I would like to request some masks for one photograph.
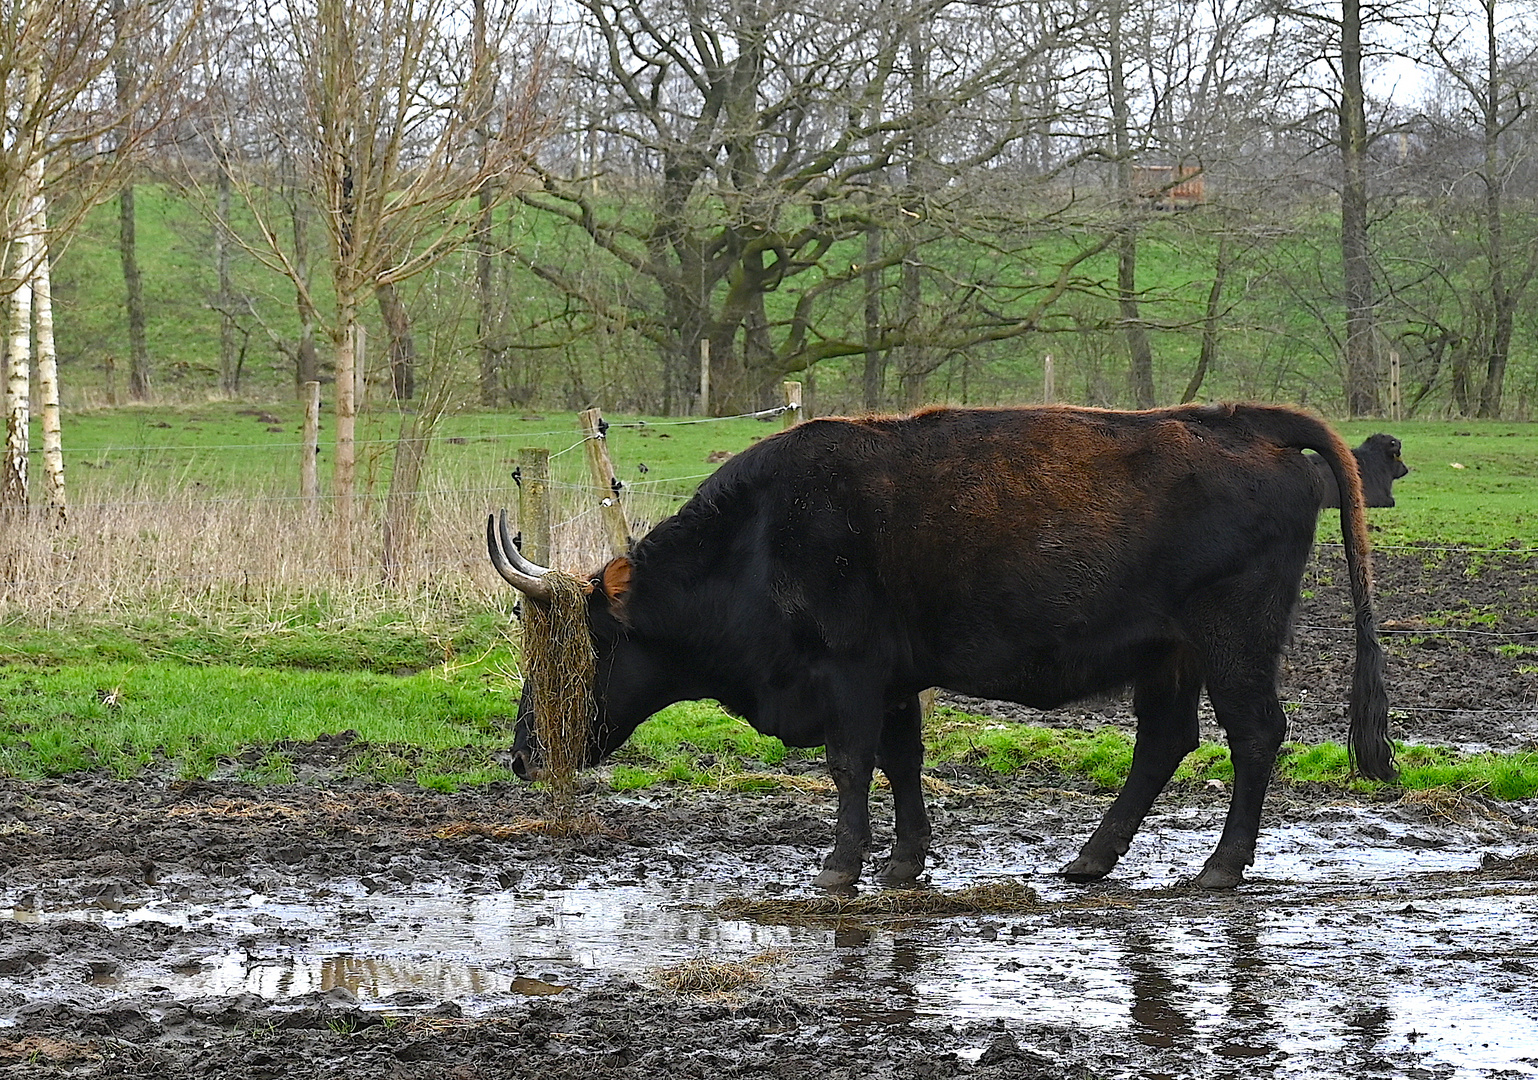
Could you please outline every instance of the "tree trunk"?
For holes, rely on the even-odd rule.
[[[386,282],[378,286],[375,291],[381,318],[386,328],[394,398],[398,401],[408,401],[414,397],[416,352],[409,314],[393,283]]]
[[[504,351],[498,338],[493,253],[491,238],[492,223],[491,194],[488,182],[478,195],[481,210],[473,246],[475,255],[478,309],[477,337],[480,354],[480,398],[482,406],[493,407],[501,402],[502,360]]]
[[[1181,398],[1181,404],[1192,402],[1199,392],[1202,384],[1216,357],[1220,327],[1222,296],[1230,263],[1230,248],[1227,234],[1220,234],[1213,282],[1210,288],[1204,317],[1199,356],[1196,368]]]
[[[489,177],[481,186],[477,194],[479,212],[471,245],[475,256],[478,307],[477,340],[480,356],[480,403],[486,407],[494,407],[501,402],[502,362],[503,351],[497,338],[497,323],[494,290],[494,269],[492,239],[493,213],[493,194]],[[486,51],[486,19],[485,0],[474,0],[472,31],[474,48],[478,57]],[[476,102],[480,115],[476,137],[484,164],[491,133],[486,126],[490,121],[490,101]]]
[[[296,306],[299,323],[299,334],[295,358],[295,373],[296,391],[303,397],[305,384],[319,381],[319,363],[316,336],[317,313],[309,293],[310,280],[309,215],[302,196],[296,190],[292,204],[293,264],[296,279]]]
[[[1155,403],[1152,351],[1147,329],[1140,317],[1136,285],[1137,233],[1131,218],[1135,211],[1136,196],[1132,189],[1133,169],[1129,106],[1125,82],[1125,57],[1122,36],[1122,0],[1112,0],[1107,16],[1107,51],[1113,146],[1116,157],[1117,186],[1126,219],[1118,246],[1117,294],[1122,326],[1129,352],[1129,383],[1137,408],[1152,408]]]
[[[32,292],[27,269],[31,261],[31,239],[24,225],[20,234],[11,242],[12,261],[22,279],[16,285],[10,297],[9,333],[6,350],[5,395],[6,432],[4,457],[0,462],[0,507],[9,510],[25,509],[28,504],[28,461],[30,426],[31,313]]]
[[[336,505],[338,539],[337,554],[340,566],[351,566],[351,544],[354,515],[354,499],[356,460],[355,430],[356,425],[355,366],[356,335],[358,331],[356,302],[342,296],[339,300],[337,326],[332,340],[335,378],[335,443],[333,469],[333,493]]]
[[[1474,343],[1467,341],[1460,341],[1454,344],[1450,364],[1450,387],[1454,408],[1457,414],[1465,417],[1473,415],[1472,398],[1470,387],[1470,355],[1474,348]]]
[[[31,161],[35,147],[30,130],[15,141],[16,156],[25,166],[16,207],[20,212],[15,234],[9,238],[14,291],[10,295],[9,335],[5,347],[5,443],[0,465],[0,509],[25,510],[29,504],[30,397],[32,317],[34,265],[44,241],[40,229],[46,225],[34,201],[41,197],[43,166],[40,154],[36,162]],[[41,71],[34,67],[26,72],[24,112],[35,110],[41,91]]]
[[[217,220],[214,230],[215,261],[218,282],[217,304],[220,315],[220,349],[219,362],[222,392],[231,398],[239,392],[239,374],[236,341],[236,328],[233,309],[234,293],[231,278],[231,256],[232,240],[229,234],[229,223],[231,208],[231,178],[229,169],[228,152],[223,140],[218,139],[215,148],[217,171]]]
[[[33,274],[33,300],[36,346],[36,362],[41,420],[44,497],[48,515],[55,524],[62,525],[66,521],[67,510],[58,378],[51,290],[51,269],[47,249],[47,210],[42,187],[44,179],[42,161],[34,167],[33,230],[36,264]]]
[[[1500,169],[1500,76],[1495,13],[1496,0],[1484,0],[1487,35],[1487,65],[1485,99],[1482,103],[1486,232],[1488,270],[1492,323],[1489,336],[1485,381],[1481,390],[1478,412],[1480,418],[1498,418],[1501,413],[1504,383],[1514,325],[1515,296],[1510,295],[1505,276],[1502,195],[1503,180]]]
[[[1380,410],[1375,334],[1376,320],[1368,227],[1368,199],[1366,181],[1367,136],[1362,75],[1361,16],[1359,0],[1342,0],[1341,47],[1342,88],[1339,123],[1342,164],[1341,219],[1344,294],[1346,311],[1345,382],[1348,414],[1353,417],[1377,415]]]
[[[135,186],[130,182],[121,189],[119,197],[119,252],[124,282],[130,349],[129,398],[134,401],[147,401],[152,391],[151,366],[146,333],[146,324],[142,280],[137,260],[135,206]]]
[[[885,370],[885,357],[878,345],[881,334],[881,271],[875,268],[882,255],[882,230],[874,227],[866,231],[865,266],[862,273],[864,292],[864,336],[865,348],[862,384],[863,404],[866,411],[873,412],[880,409]]]
[[[1137,235],[1130,229],[1120,238],[1118,256],[1118,303],[1123,329],[1129,352],[1129,380],[1136,406],[1143,409],[1152,408],[1156,403],[1151,345],[1146,325],[1141,321],[1136,289]]]
[[[928,349],[911,341],[899,347],[899,381],[903,408],[911,410],[923,405],[927,397],[927,378],[933,368]],[[916,236],[901,264],[898,321],[911,337],[921,336],[914,332],[922,318],[922,267],[918,252],[918,240]],[[910,156],[905,171],[905,183],[913,204],[908,208],[917,228],[922,226],[926,180],[925,162],[928,156],[928,142],[917,133],[908,142]],[[928,45],[922,27],[914,27],[908,41],[912,100],[917,104],[927,104],[929,98]]]

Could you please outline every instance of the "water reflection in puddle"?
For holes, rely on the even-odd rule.
[[[768,969],[770,983],[840,1004],[852,1024],[1010,1024],[1029,1034],[1038,1025],[1130,1041],[1140,1049],[1131,1075],[1222,1075],[1259,1067],[1284,1075],[1427,1072],[1434,1076],[1538,1075],[1538,943],[1538,884],[1427,876],[1473,869],[1482,853],[1344,810],[1338,820],[1268,828],[1255,882],[1233,897],[1163,893],[1176,871],[1197,867],[1213,840],[1201,823],[1171,814],[1130,855],[1112,887],[1084,890],[1044,875],[1067,855],[1068,837],[1030,848],[1001,834],[971,848],[988,857],[950,855],[934,875],[938,886],[972,885],[989,875],[1026,874],[1052,906],[1038,914],[866,926],[771,926],[721,918],[712,908],[719,899],[772,886],[751,854],[693,866],[691,872],[620,883],[591,879],[539,891],[470,895],[452,885],[417,885],[394,894],[252,895],[221,905],[157,899],[113,910],[0,911],[14,920],[90,919],[112,928],[146,920],[211,931],[241,947],[170,967],[123,968],[92,989],[105,997],[161,985],[177,998],[250,992],[276,1001],[344,987],[369,1007],[403,1008],[454,1000],[469,1013],[626,975],[647,981],[655,969],[703,955],[737,960],[776,949],[783,958]]]

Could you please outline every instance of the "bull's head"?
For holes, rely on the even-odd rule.
[[[658,698],[657,664],[650,662],[648,650],[627,640],[622,607],[630,582],[630,562],[617,557],[584,583],[586,631],[591,635],[597,659],[595,684],[590,691],[595,710],[587,737],[583,765],[596,765],[619,747],[650,713],[670,702]],[[505,510],[499,517],[488,516],[487,541],[490,560],[501,576],[524,596],[526,602],[549,609],[554,594],[547,578],[551,571],[527,560],[509,536]],[[544,762],[535,712],[538,695],[530,680],[526,679],[519,703],[511,767],[517,776],[528,781],[540,777]]]

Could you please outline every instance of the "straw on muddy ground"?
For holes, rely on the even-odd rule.
[[[606,836],[623,839],[625,832],[591,814],[565,817],[543,818],[522,817],[506,822],[457,822],[435,830],[432,835],[440,839],[453,839],[476,836],[502,840],[532,835],[545,835],[565,838]]]
[[[584,583],[561,571],[551,571],[542,578],[552,593],[548,604],[529,602],[524,605],[526,668],[534,695],[535,726],[543,754],[543,776],[550,786],[556,819],[569,818],[573,812],[577,772],[585,762],[588,735],[594,715],[593,688],[596,675],[596,656],[586,618],[586,591]]]
[[[658,983],[665,989],[677,993],[708,994],[727,993],[758,982],[761,976],[760,971],[749,964],[739,961],[714,961],[702,958],[695,958],[678,965],[657,970]]]
[[[932,889],[892,889],[847,895],[833,894],[806,897],[765,899],[729,898],[716,906],[724,914],[766,922],[791,922],[806,919],[945,917],[957,915],[1010,914],[1039,910],[1042,906],[1034,890],[1016,879],[1006,879],[952,891]]]
[[[1403,792],[1399,800],[1400,804],[1423,808],[1439,819],[1452,823],[1465,823],[1478,819],[1490,819],[1498,816],[1480,798],[1486,785],[1466,785],[1458,788],[1408,789]]]
[[[1510,857],[1503,857],[1487,853],[1483,858],[1480,868],[1482,873],[1507,879],[1524,880],[1538,879],[1538,851],[1530,851]]]
[[[661,987],[675,993],[700,994],[724,994],[757,984],[762,976],[763,969],[784,959],[783,950],[769,950],[751,957],[746,960],[715,960],[704,957],[696,957],[677,965],[656,969],[655,975]]]

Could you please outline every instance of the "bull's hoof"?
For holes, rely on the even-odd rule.
[[[1208,864],[1193,881],[1194,885],[1203,889],[1215,891],[1232,890],[1244,882],[1243,870]]]
[[[814,883],[817,887],[831,891],[845,890],[854,885],[859,879],[859,869],[851,870],[829,867],[825,867],[815,878]]]
[[[923,872],[925,864],[924,857],[902,857],[895,854],[879,862],[876,869],[876,879],[884,885],[911,885]]]
[[[1094,860],[1082,855],[1063,868],[1062,875],[1071,882],[1085,883],[1103,879],[1114,867],[1115,861]]]

